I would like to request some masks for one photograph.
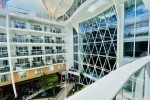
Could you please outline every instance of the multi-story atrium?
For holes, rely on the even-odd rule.
[[[150,24],[150,0],[0,0],[0,100],[150,100]]]

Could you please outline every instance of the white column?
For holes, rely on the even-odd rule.
[[[17,97],[17,95],[15,83],[14,78],[13,69],[11,57],[10,43],[10,39],[9,28],[9,22],[10,18],[9,20],[9,15],[7,12],[6,19],[6,27],[7,39],[7,43],[8,57],[9,61],[10,71],[12,83],[12,85],[15,97]]]
[[[123,46],[124,42],[123,44],[124,36],[124,3],[120,3],[120,0],[114,0],[114,2],[116,10],[118,22],[117,23],[117,68],[122,66],[123,64]]]

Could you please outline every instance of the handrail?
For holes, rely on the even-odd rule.
[[[112,72],[104,77],[100,79],[94,83],[88,86],[84,89],[72,96],[67,99],[68,100],[112,100],[123,87],[124,85],[132,75],[140,69],[146,66],[150,61],[150,56],[146,56],[148,57],[144,57],[137,60],[121,67]]]

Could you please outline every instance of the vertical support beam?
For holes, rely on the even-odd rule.
[[[124,3],[120,3],[120,0],[113,0],[114,2],[115,7],[117,15],[118,20],[117,25],[117,68],[121,67],[123,64],[123,49],[124,47],[123,46],[124,42],[123,44],[124,36]]]
[[[15,97],[17,97],[17,95],[15,83],[14,78],[13,69],[11,57],[10,43],[10,39],[9,28],[9,19],[10,21],[9,17],[9,13],[7,13],[6,18],[6,27],[7,39],[7,43],[8,57],[9,61],[10,71],[12,83],[12,85]]]
[[[3,10],[4,8],[5,2],[3,1],[5,0],[1,0],[2,6]]]

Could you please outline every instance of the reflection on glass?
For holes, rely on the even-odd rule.
[[[138,57],[142,57],[147,55],[148,45],[148,40],[145,38],[148,38],[149,30],[149,12],[146,8],[145,5],[144,5],[142,0],[129,0],[125,2],[125,6],[124,8],[125,12],[125,16],[124,31],[124,56],[129,57],[134,57],[132,58]],[[135,40],[137,41],[134,41]]]
[[[142,57],[147,56],[148,52],[148,40],[146,38],[146,41],[144,41],[136,40],[135,47],[135,57]]]
[[[149,88],[148,90],[150,82],[148,81],[149,79],[149,77],[146,72],[148,72],[144,69],[147,69],[145,68],[149,66],[144,67],[143,65],[143,68],[139,70],[131,76],[128,80],[124,85],[120,91],[116,96],[114,100],[149,100],[150,98],[150,96],[146,94],[149,94]],[[148,99],[143,99],[146,98]]]
[[[82,74],[85,76],[91,77],[96,79],[104,76],[110,72],[111,71],[115,69],[116,63],[116,59],[117,41],[117,27],[116,22],[117,24],[117,19],[115,9],[114,7],[110,7],[110,8],[99,15],[80,23],[79,25],[80,29],[79,40],[80,47],[79,45],[80,53],[80,62],[83,63],[79,65],[84,68],[81,69],[83,69]],[[105,66],[103,69],[101,68],[104,66]],[[112,40],[114,41],[111,41]],[[82,80],[82,77],[81,78]]]
[[[132,42],[128,42],[124,43],[124,56],[131,57],[133,57],[133,47],[134,43]]]
[[[135,0],[127,0],[129,1],[125,2],[125,19],[130,18],[134,18],[135,16]]]

